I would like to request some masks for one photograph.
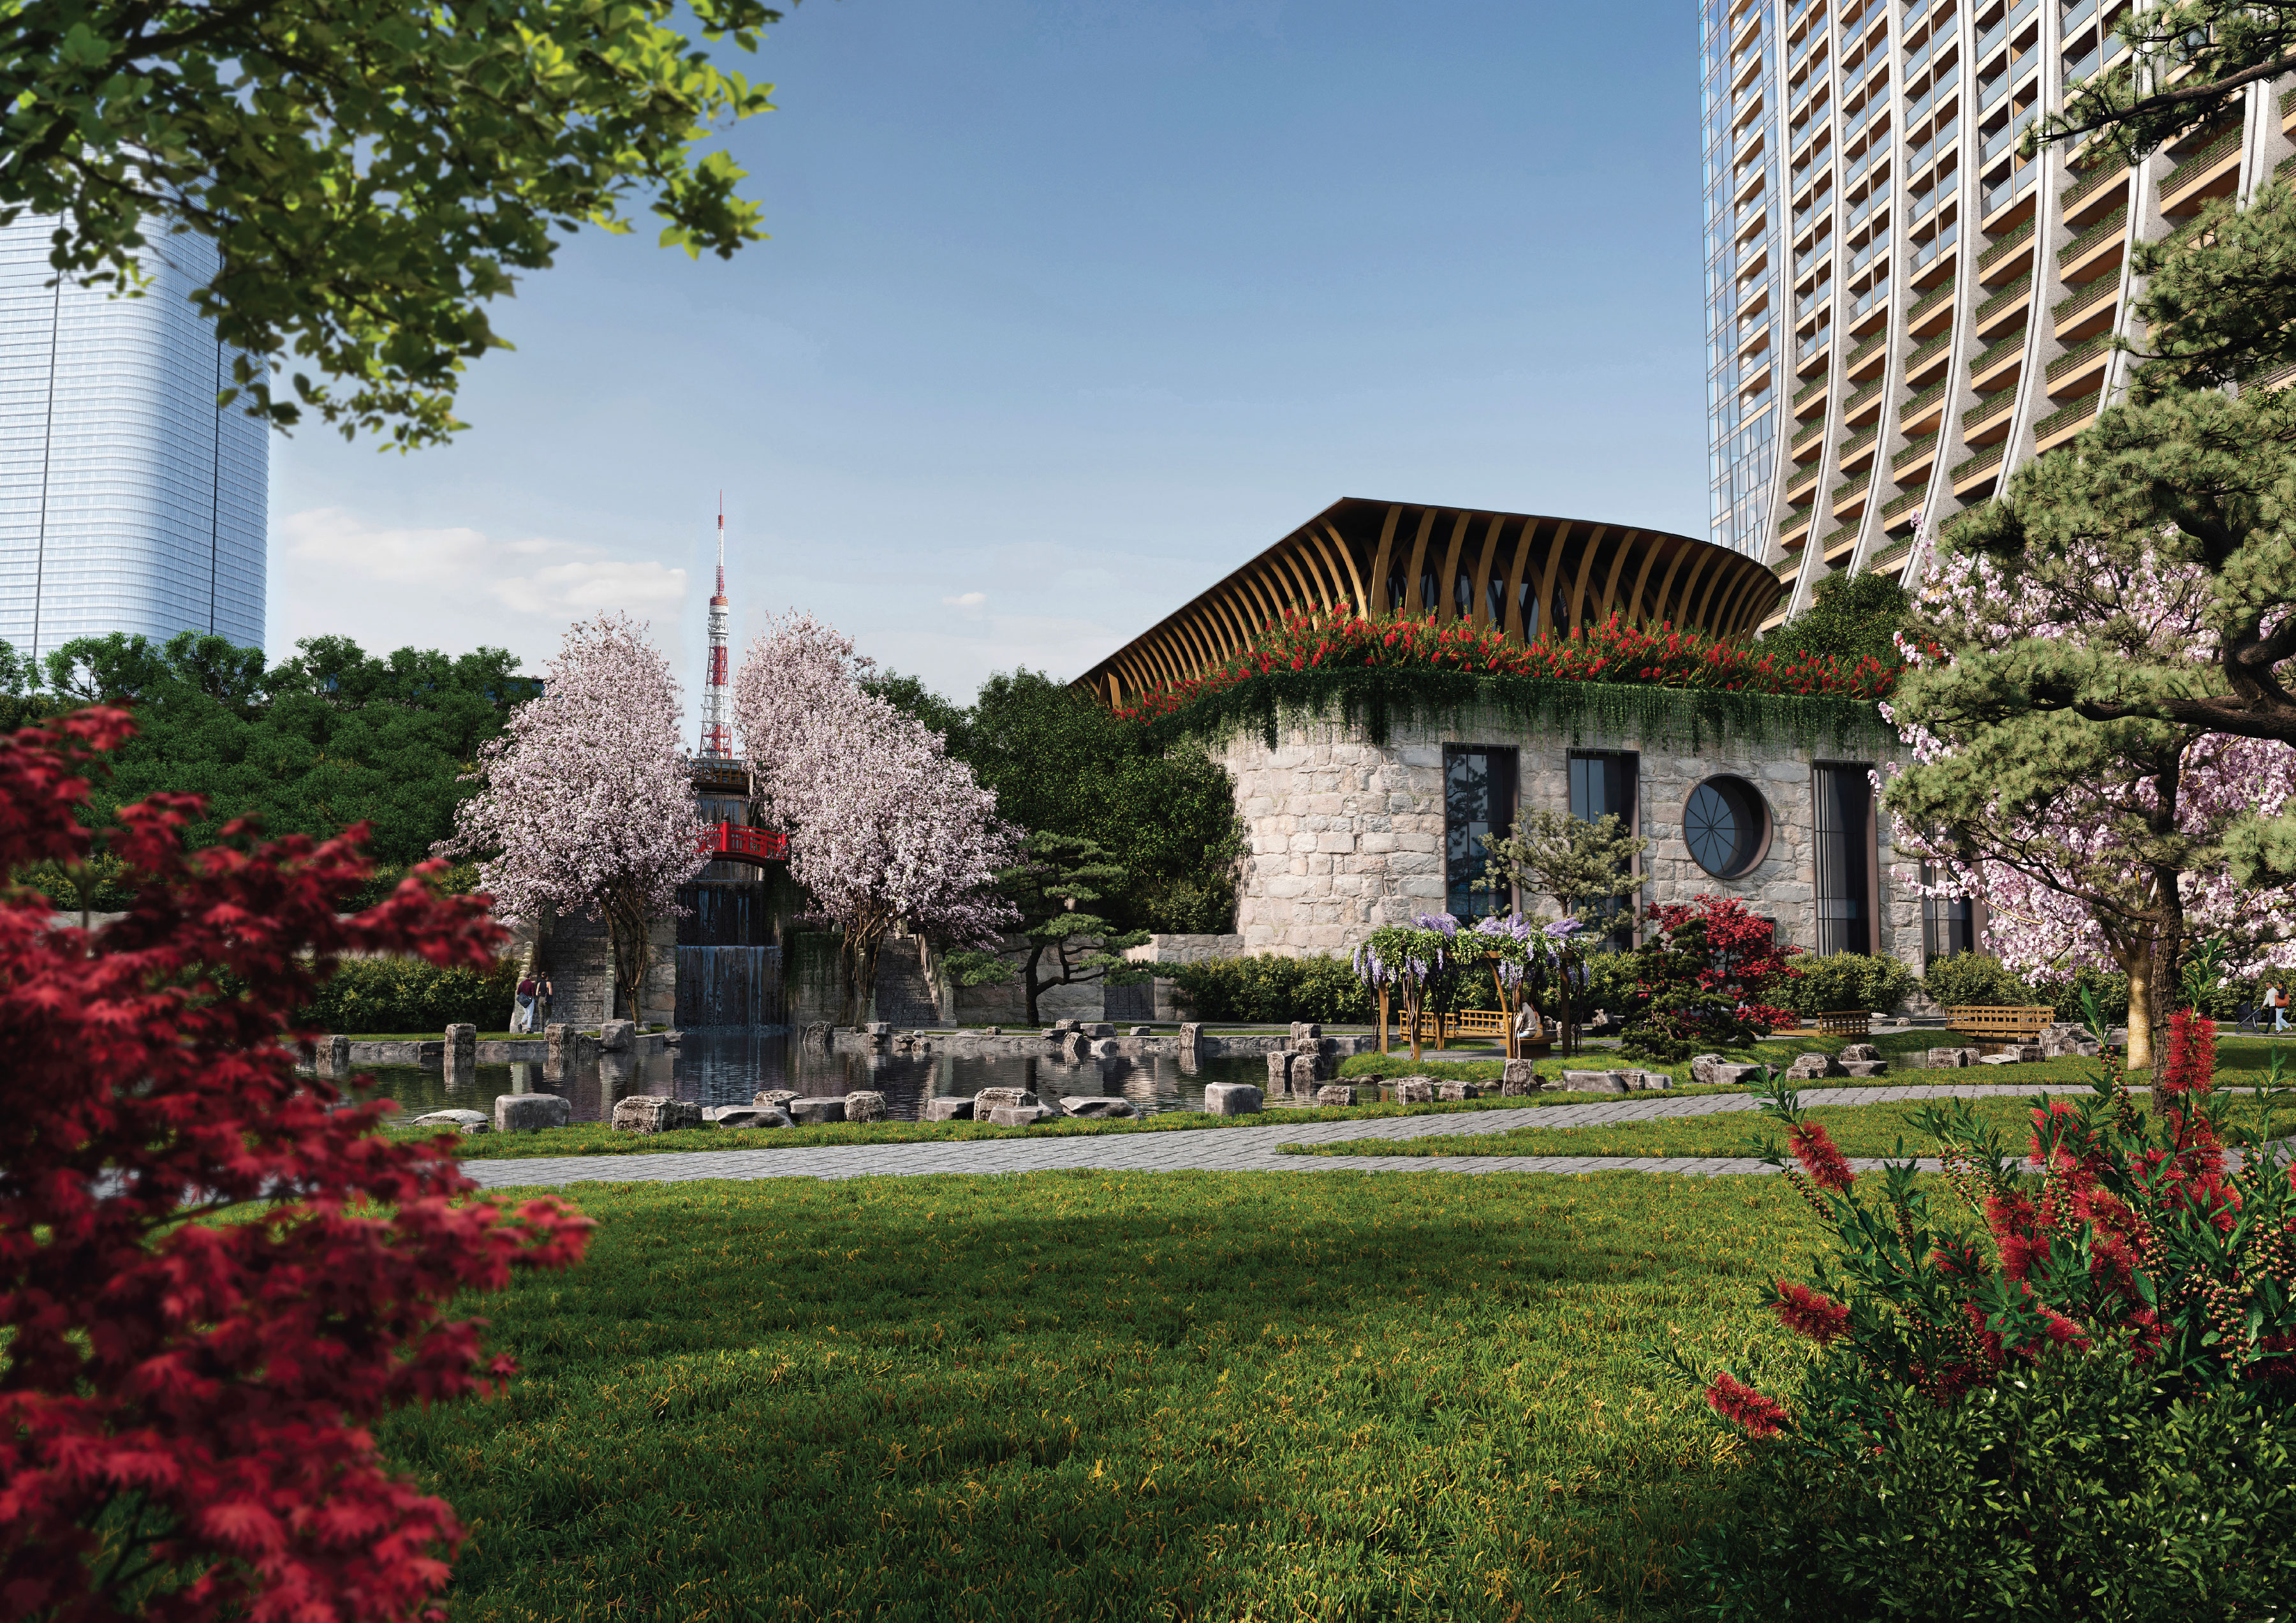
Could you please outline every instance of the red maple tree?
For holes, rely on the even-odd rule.
[[[335,909],[367,876],[363,826],[325,843],[299,836],[267,844],[234,822],[218,846],[187,853],[179,830],[202,810],[195,796],[161,795],[123,810],[109,844],[139,888],[133,909],[98,931],[53,927],[49,898],[18,886],[0,892],[0,1030],[7,1033],[9,1094],[0,1133],[0,1616],[65,1619],[393,1619],[431,1615],[462,1534],[450,1508],[386,1467],[366,1427],[390,1408],[495,1389],[514,1366],[481,1350],[482,1322],[445,1316],[457,1291],[502,1288],[513,1267],[564,1267],[579,1258],[591,1223],[554,1199],[509,1211],[471,1200],[447,1141],[397,1141],[375,1133],[383,1104],[348,1105],[332,1085],[296,1075],[297,1016],[346,952],[416,953],[440,965],[484,963],[502,935],[478,898],[437,896],[416,872],[378,908],[344,918]],[[0,739],[0,873],[88,856],[92,838],[73,817],[101,755],[133,733],[126,713],[95,709]]]

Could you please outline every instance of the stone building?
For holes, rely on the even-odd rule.
[[[1738,702],[1727,726],[1690,700],[1652,688],[1647,704],[1595,705],[1565,718],[1530,723],[1491,710],[1397,724],[1375,743],[1367,726],[1286,717],[1273,745],[1253,728],[1231,735],[1215,751],[1230,772],[1250,850],[1237,885],[1237,951],[1344,956],[1374,928],[1445,910],[1463,918],[1512,906],[1552,910],[1552,898],[1496,896],[1484,886],[1483,835],[1509,827],[1519,806],[1547,806],[1592,820],[1612,813],[1652,843],[1636,864],[1641,906],[1708,894],[1739,897],[1807,952],[1893,954],[1920,971],[1928,957],[1972,944],[1967,903],[1924,902],[1899,870],[1873,780],[1897,745],[1878,724],[1815,726],[1793,703]],[[1260,628],[1290,606],[1356,606],[1494,629],[1527,642],[1608,620],[1746,638],[1770,614],[1782,591],[1775,574],[1747,556],[1692,538],[1590,521],[1349,499],[1341,501],[1076,680],[1078,688],[1111,705],[1201,674],[1250,647]],[[1629,914],[1613,937],[1623,947],[1635,938]]]

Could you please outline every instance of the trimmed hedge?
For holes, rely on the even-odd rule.
[[[503,1029],[508,1021],[519,972],[514,960],[501,960],[485,974],[464,968],[443,968],[418,959],[377,958],[345,961],[308,1011],[310,1021],[330,1034],[442,1032],[448,1024],[471,1023],[485,1032]]]
[[[1847,1010],[1888,1013],[1893,1011],[1923,984],[1905,963],[1892,956],[1841,953],[1820,956],[1803,954],[1791,960],[1800,975],[1768,987],[1764,995],[1779,1006],[1802,1015]]]
[[[1309,1021],[1330,1024],[1366,1024],[1377,1019],[1377,1003],[1347,960],[1334,958],[1260,955],[1171,966],[1176,998],[1196,1019],[1278,1023]]]

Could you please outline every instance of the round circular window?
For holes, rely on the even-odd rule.
[[[1737,878],[1753,869],[1766,854],[1770,831],[1767,805],[1752,786],[1738,777],[1718,776],[1702,781],[1691,794],[1684,812],[1684,836],[1692,857],[1705,872],[1718,878]]]

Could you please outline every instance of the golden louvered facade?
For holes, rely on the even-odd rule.
[[[1216,667],[1254,644],[1265,627],[1288,608],[1351,604],[1376,614],[1423,614],[1496,627],[1526,642],[1551,630],[1593,625],[1617,613],[1629,622],[1736,636],[1759,627],[1782,593],[1775,573],[1749,556],[1683,535],[1585,520],[1345,498],[1077,679],[1075,685],[1111,704]]]

